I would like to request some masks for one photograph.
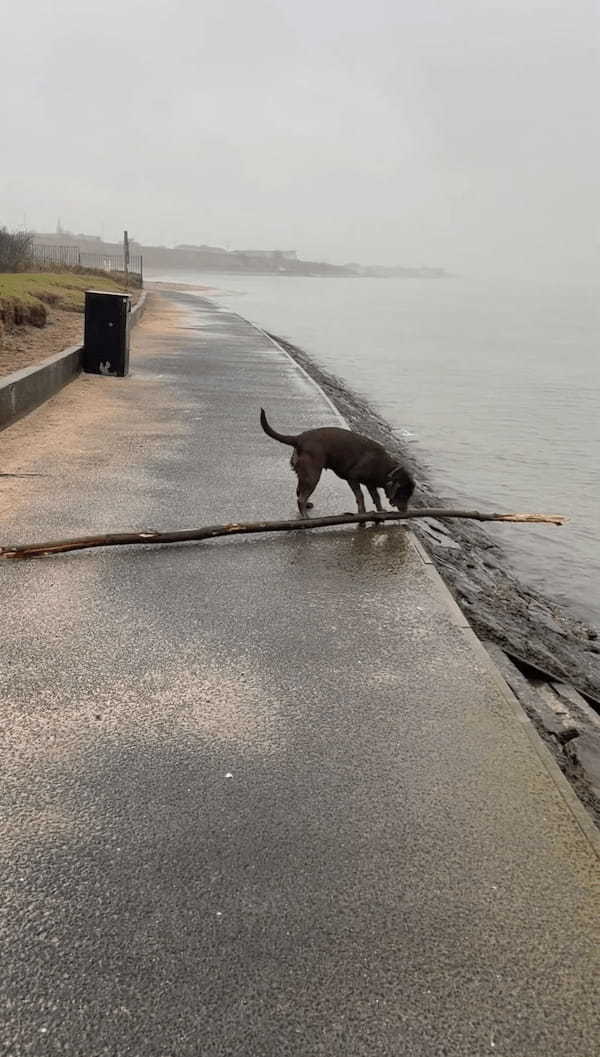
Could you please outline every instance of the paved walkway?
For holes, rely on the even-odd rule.
[[[584,827],[480,649],[403,528],[345,529],[194,545],[85,552],[27,563],[1,563],[0,721],[3,739],[2,820],[4,941],[0,1053],[97,1057],[373,1057],[592,1056],[598,1053],[598,916],[592,888],[598,864]],[[277,427],[291,429],[335,420],[319,391],[259,331],[189,294],[158,297],[135,334],[130,380],[84,378],[0,436],[0,468],[46,476],[0,480],[2,542],[20,542],[104,530],[187,527],[223,520],[293,515],[294,502],[288,450],[265,438],[257,422],[261,403]],[[352,509],[349,489],[332,476],[316,491],[317,510]]]

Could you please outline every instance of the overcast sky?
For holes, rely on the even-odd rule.
[[[598,185],[598,12],[593,0],[203,0],[32,0],[4,6],[0,31],[0,224],[54,231],[59,216],[67,229],[117,238],[124,227],[143,243],[203,242],[238,248],[295,248],[302,256],[339,262],[426,264],[474,275],[585,277],[596,270]]]

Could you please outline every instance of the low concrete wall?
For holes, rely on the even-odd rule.
[[[0,379],[0,429],[5,428],[44,402],[81,373],[82,346],[73,346],[51,357],[46,360]]]
[[[130,315],[131,316],[130,323],[131,326],[137,324],[143,315],[145,308],[147,296],[147,292],[144,291],[136,305],[132,309]]]
[[[39,406],[59,391],[81,373],[83,346],[72,346],[39,363],[0,378],[0,431]],[[134,326],[143,315],[147,295],[145,291],[130,314],[130,326]]]

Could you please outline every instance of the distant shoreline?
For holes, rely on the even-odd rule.
[[[339,265],[323,261],[301,259],[294,250],[234,250],[206,245],[181,244],[175,247],[149,246],[131,240],[129,246],[131,254],[142,256],[144,269],[177,271],[216,272],[235,275],[245,274],[318,277],[397,278],[416,278],[437,279],[451,277],[442,267],[387,265],[364,265],[355,262]],[[108,243],[95,236],[60,232],[56,233],[35,233],[34,243],[41,247],[54,248],[78,248],[81,254],[112,256],[123,254],[123,246],[118,243]]]
[[[274,270],[255,268],[220,267],[213,265],[174,265],[170,264],[158,265],[153,264],[147,265],[144,257],[144,268],[157,273],[167,271],[171,274],[181,272],[184,276],[192,272],[200,275],[204,273],[235,277],[247,275],[266,276],[273,278],[295,278],[300,277],[325,279],[329,278],[364,279],[402,279],[444,280],[456,278],[455,274],[441,270],[439,274],[431,274],[434,269],[413,269],[381,271],[369,270],[362,272],[345,271],[332,265],[331,270],[325,271],[297,269],[293,271],[289,270]],[[186,287],[195,285],[185,282]],[[149,282],[157,282],[150,277]]]

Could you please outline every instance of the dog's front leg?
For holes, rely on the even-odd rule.
[[[376,511],[381,512],[383,511],[383,506],[382,506],[378,490],[376,487],[367,486],[368,491],[374,503]]]
[[[365,514],[366,510],[363,493],[360,484],[355,481],[348,481],[350,487],[356,499],[359,514]]]

